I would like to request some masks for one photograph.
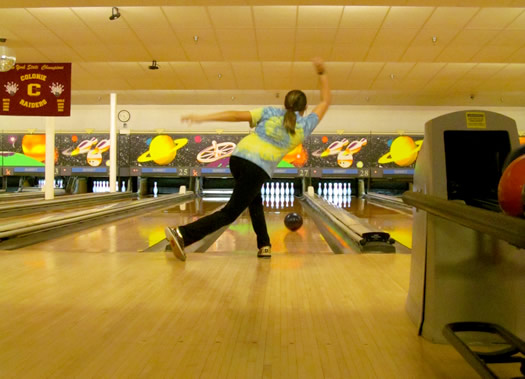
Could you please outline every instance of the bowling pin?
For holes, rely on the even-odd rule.
[[[157,197],[158,193],[158,191],[157,182],[154,182],[154,186],[153,191],[154,197]]]
[[[290,193],[289,182],[286,182],[285,191],[284,190],[286,196],[287,195]]]
[[[290,185],[290,194],[293,198],[295,191],[294,185],[293,181]]]
[[[324,182],[323,196],[325,199],[328,195],[327,188],[327,184],[328,183]]]
[[[265,187],[264,182],[261,188],[261,194],[264,198],[265,192]]]
[[[322,196],[322,191],[321,182],[318,183],[318,187],[317,194],[320,196]]]
[[[122,187],[121,188],[122,192],[126,192],[126,190],[125,181],[122,182]]]

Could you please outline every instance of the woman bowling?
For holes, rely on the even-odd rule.
[[[328,110],[331,100],[331,94],[324,62],[318,58],[312,61],[320,82],[320,102],[309,115],[304,115],[308,105],[306,96],[301,90],[292,90],[285,96],[284,109],[269,106],[249,111],[227,111],[203,115],[187,115],[182,117],[182,122],[199,123],[212,121],[231,122],[249,122],[254,131],[242,139],[237,145],[230,159],[229,166],[234,179],[234,188],[230,199],[226,205],[218,211],[189,224],[165,228],[166,237],[170,244],[176,258],[186,261],[185,247],[199,240],[236,220],[244,210],[248,207],[252,225],[257,237],[258,257],[271,258],[271,244],[267,230],[260,190],[263,184],[272,177],[273,172],[283,157],[300,144],[310,135]]]

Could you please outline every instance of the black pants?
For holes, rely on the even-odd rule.
[[[233,192],[229,201],[223,208],[216,212],[184,226],[178,226],[183,237],[185,246],[187,246],[199,240],[236,220],[248,206],[253,228],[257,236],[257,245],[259,249],[264,246],[270,246],[270,241],[265,220],[261,194],[261,186],[270,178],[263,169],[247,160],[233,156],[230,159],[230,169],[235,181]]]

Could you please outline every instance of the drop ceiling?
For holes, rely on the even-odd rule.
[[[315,98],[319,86],[310,61],[313,56],[322,56],[326,61],[336,104],[441,105],[525,106],[525,0],[473,0],[467,1],[439,0],[285,1],[270,0],[204,1],[149,1],[57,0],[44,2],[31,0],[2,0],[0,7],[0,37],[7,38],[7,45],[15,51],[18,62],[73,62],[72,104],[106,104],[110,92],[117,92],[119,104],[257,104],[280,103],[287,90],[294,88],[304,89]],[[117,7],[122,17],[111,22],[112,7]],[[149,70],[153,60],[157,61],[160,69]]]

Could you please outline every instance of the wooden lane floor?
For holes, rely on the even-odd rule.
[[[169,254],[110,253],[106,254],[32,251],[0,252],[0,377],[13,378],[345,378],[477,378],[476,374],[450,346],[431,344],[418,336],[404,309],[408,285],[410,254],[276,254],[270,259],[257,259],[254,254],[221,253],[213,254],[192,254],[186,262],[177,261]]]
[[[154,228],[157,223],[164,224],[167,216],[179,223],[191,221],[196,215],[216,209],[221,203],[190,204],[184,212],[175,207],[166,213],[160,212],[112,224],[113,232],[102,227],[88,231],[82,251],[80,242],[63,240],[53,247],[42,245],[27,249],[0,253],[0,377],[29,378],[311,378],[477,378],[476,374],[451,346],[433,344],[419,337],[404,308],[408,289],[410,254],[331,254],[289,249],[285,242],[270,259],[258,259],[254,253],[255,237],[248,226],[241,226],[251,232],[237,233],[235,223],[230,227],[239,241],[239,250],[217,249],[207,254],[190,254],[186,262],[177,261],[170,253],[136,254],[140,227]],[[288,210],[272,210],[268,215],[269,229],[278,228]],[[305,231],[311,234],[314,229],[305,218]],[[248,215],[243,215],[237,223],[249,224]],[[101,241],[106,250],[89,248]],[[118,243],[128,239],[128,252]],[[112,232],[119,240],[111,240]]]
[[[115,206],[115,204],[130,203],[135,200],[129,199],[116,199],[112,201],[104,203],[99,203],[95,205],[91,204],[87,204],[74,207],[76,208],[58,208],[42,210],[41,212],[37,213],[25,214],[6,217],[0,217],[0,227],[14,223],[27,222],[27,223],[34,222],[40,222],[56,218],[56,217],[61,215],[72,214],[79,211],[91,209],[94,211],[104,209]]]
[[[299,201],[294,201],[294,204],[289,203],[272,207],[268,206],[264,206],[266,223],[272,246],[272,253],[277,254],[299,254],[312,253],[333,254],[328,244],[323,238],[313,220],[303,211]],[[252,227],[248,211],[245,211],[217,240],[215,244],[208,248],[207,253],[214,253],[224,251],[230,252],[233,251],[250,254],[254,254],[257,252],[256,237]],[[303,219],[303,224],[298,230],[293,232],[287,229],[284,224],[284,219],[287,213],[295,212],[301,215]]]
[[[169,225],[174,226],[187,223],[205,214],[210,213],[223,206],[225,202],[207,202],[199,199],[188,203],[185,210],[181,210],[179,205],[163,211],[156,211],[143,215],[102,225],[75,233],[71,235],[32,245],[31,248],[48,251],[91,252],[136,252],[144,250],[164,239],[164,228]],[[296,200],[295,205],[281,208],[276,208],[265,207],[265,215],[274,253],[305,253],[309,252],[333,254],[330,248],[322,237],[314,223],[301,209],[300,205]],[[241,254],[257,254],[256,239],[247,209],[207,250],[206,253],[229,252],[234,251]],[[284,225],[284,216],[290,212],[297,212],[303,215],[304,225],[295,232],[289,231]]]
[[[168,226],[181,224],[189,222],[205,214],[213,212],[223,204],[211,203],[203,204],[198,200],[186,202],[183,206],[178,205],[164,210],[158,210],[138,216],[133,216],[125,219],[103,224],[62,237],[29,246],[33,249],[46,251],[89,252],[109,253],[116,252],[139,252],[165,239],[164,228]]]

